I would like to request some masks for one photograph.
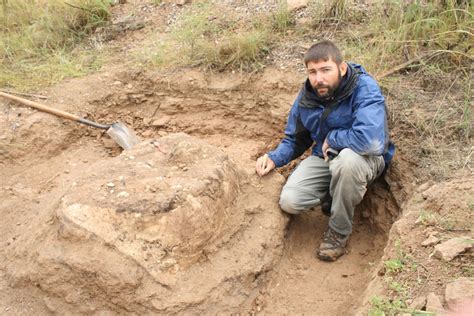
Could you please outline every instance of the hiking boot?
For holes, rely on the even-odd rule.
[[[317,252],[317,257],[324,261],[334,261],[347,252],[345,248],[347,244],[348,238],[349,240],[349,235],[343,235],[338,233],[329,227],[328,230],[324,233],[323,240]]]
[[[329,193],[325,195],[321,201],[321,209],[324,215],[328,216],[329,217],[331,216],[332,198]]]

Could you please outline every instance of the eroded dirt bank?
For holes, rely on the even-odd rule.
[[[274,145],[281,136],[287,112],[303,78],[269,69],[264,73],[249,78],[237,74],[211,75],[189,70],[182,74],[165,75],[156,73],[113,71],[64,83],[45,92],[49,96],[48,103],[101,122],[123,121],[135,129],[145,142],[129,153],[123,152],[101,132],[14,105],[2,103],[1,125],[4,132],[0,146],[2,158],[1,217],[0,231],[4,239],[0,264],[0,304],[7,313],[97,313],[108,311],[123,313],[228,312],[302,313],[312,311],[322,314],[344,313],[348,307],[356,307],[369,278],[369,271],[382,255],[386,232],[398,214],[403,195],[402,179],[396,162],[388,179],[391,185],[390,192],[379,183],[374,186],[359,209],[348,255],[332,265],[318,261],[313,255],[328,221],[318,209],[291,220],[277,208],[278,193],[285,178],[277,173],[260,180],[254,173],[254,158]],[[153,138],[163,145],[163,151],[150,143]]]

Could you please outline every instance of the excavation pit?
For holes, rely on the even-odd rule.
[[[286,74],[269,71],[256,78],[216,75],[208,77],[191,70],[185,79],[179,74],[164,78],[152,73],[119,73],[106,86],[83,100],[89,118],[102,122],[123,121],[142,137],[143,142],[131,150],[123,152],[100,131],[68,123],[58,123],[56,118],[26,111],[24,115],[6,119],[9,124],[16,120],[20,127],[9,133],[10,145],[32,142],[29,149],[13,152],[4,147],[11,168],[3,172],[16,197],[3,190],[7,208],[22,202],[24,208],[15,220],[22,223],[7,230],[10,236],[18,236],[5,250],[5,259],[1,266],[10,287],[31,292],[46,311],[61,312],[79,311],[83,313],[117,312],[152,313],[229,313],[264,310],[271,313],[306,310],[313,302],[304,302],[290,310],[284,302],[285,292],[290,290],[311,291],[323,300],[348,287],[353,295],[331,307],[322,301],[320,312],[339,312],[348,301],[359,299],[368,280],[369,264],[381,256],[388,229],[398,214],[401,191],[396,164],[389,177],[390,190],[377,183],[371,187],[356,215],[354,242],[349,254],[333,266],[324,265],[314,258],[314,250],[325,228],[327,219],[320,214],[319,208],[287,223],[289,218],[278,209],[278,197],[285,178],[277,172],[260,179],[254,173],[254,158],[276,145],[281,137],[289,107],[299,87],[300,78],[291,78]],[[34,137],[25,133],[27,126],[22,124],[32,115],[39,115],[38,125],[59,124],[56,134],[40,129]],[[344,272],[348,275],[357,275],[323,288],[319,287],[325,276]],[[69,91],[73,84],[94,86],[94,81],[84,82],[79,80],[56,89]],[[36,137],[44,151],[34,152]],[[299,275],[308,281],[298,282]],[[21,175],[14,172],[29,169]],[[55,135],[54,142],[46,141]]]

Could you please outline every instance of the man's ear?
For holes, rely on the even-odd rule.
[[[341,76],[345,76],[346,72],[347,74],[347,70],[348,66],[347,63],[343,61],[340,65],[339,67],[341,75]]]

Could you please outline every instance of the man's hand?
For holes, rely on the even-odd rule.
[[[322,150],[324,158],[324,159],[326,162],[330,160],[329,159],[327,155],[327,151],[330,147],[327,141],[327,138],[326,138],[322,146]]]
[[[256,166],[256,171],[259,176],[263,176],[267,174],[272,170],[275,168],[275,163],[269,158],[267,154],[265,154],[265,155],[257,159]]]

